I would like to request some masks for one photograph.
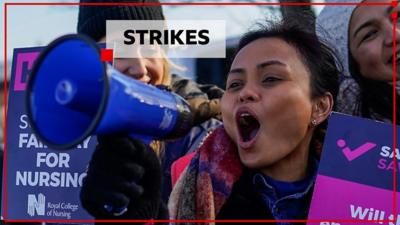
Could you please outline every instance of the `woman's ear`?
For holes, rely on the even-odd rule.
[[[334,102],[333,97],[330,92],[326,92],[323,96],[319,96],[314,99],[313,102],[312,116],[311,120],[311,124],[315,126],[321,123],[326,120],[332,111]]]

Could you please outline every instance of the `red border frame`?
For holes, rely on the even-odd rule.
[[[396,129],[396,78],[397,73],[396,56],[396,25],[394,25],[393,28],[393,81],[393,143],[394,149],[393,147],[394,150],[397,145],[396,134],[397,134]],[[395,220],[397,212],[396,209],[396,178],[397,168],[398,167],[394,166],[393,175],[393,207],[394,217],[393,219]],[[392,13],[392,19],[393,24],[396,24],[397,18],[398,17],[397,13]],[[393,165],[396,165],[396,150],[393,159]],[[397,1],[392,1],[392,6],[396,7],[398,3]]]
[[[395,8],[398,4],[397,0],[392,0],[391,4],[380,2],[357,3],[351,2],[329,3],[311,2],[313,3],[293,2],[282,3],[258,2],[251,3],[247,2],[197,2],[183,3],[173,2],[151,3],[138,3],[134,2],[130,3],[77,3],[32,2],[3,2],[4,10],[4,93],[4,161],[3,170],[4,184],[7,183],[7,111],[8,104],[7,103],[8,96],[7,81],[7,6],[78,6],[82,5],[87,6],[107,6],[124,5],[147,6],[152,6],[167,5],[171,6],[175,5],[198,6],[250,6],[254,5],[273,6],[304,6],[308,5],[321,6],[349,6],[354,5],[361,6],[384,6],[391,5]],[[397,215],[396,208],[396,175],[397,169],[394,165],[393,176],[393,220],[344,220],[340,219],[328,220],[7,220],[7,185],[4,185],[3,197],[4,209],[4,222],[66,222],[68,223],[75,222],[79,223],[90,222],[148,222],[152,223],[157,222],[173,222],[177,223],[192,222],[201,223],[222,222],[226,223],[245,222],[303,222],[350,222],[354,223],[375,222],[382,222],[386,223],[391,222],[396,222]],[[396,104],[396,46],[396,27],[397,13],[393,13],[392,16],[394,26],[393,27],[393,120],[393,149],[395,149],[396,143],[396,107],[394,107]],[[396,157],[393,157],[393,162],[396,166]]]

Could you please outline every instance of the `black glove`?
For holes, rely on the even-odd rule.
[[[98,137],[98,144],[90,162],[86,178],[83,181],[83,185],[80,193],[80,197],[83,207],[93,216],[97,219],[157,219],[161,210],[167,210],[162,206],[161,199],[161,169],[159,160],[153,150],[146,146],[142,142],[125,137],[109,136]]]

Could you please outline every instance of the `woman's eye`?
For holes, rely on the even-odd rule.
[[[265,78],[262,82],[264,83],[271,84],[269,83],[274,83],[281,80],[282,79],[273,76],[269,76]]]
[[[363,37],[361,41],[362,42],[366,40],[371,39],[378,31],[374,29],[375,30],[371,30],[366,33]]]
[[[234,81],[230,83],[229,83],[226,88],[228,90],[235,89],[239,87],[240,87],[241,83],[242,82]]]

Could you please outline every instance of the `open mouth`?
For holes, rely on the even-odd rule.
[[[253,140],[256,136],[260,128],[260,124],[256,117],[251,114],[250,112],[246,111],[238,111],[236,117],[237,122],[238,126],[238,129],[241,137],[241,141],[245,142],[249,142]]]

